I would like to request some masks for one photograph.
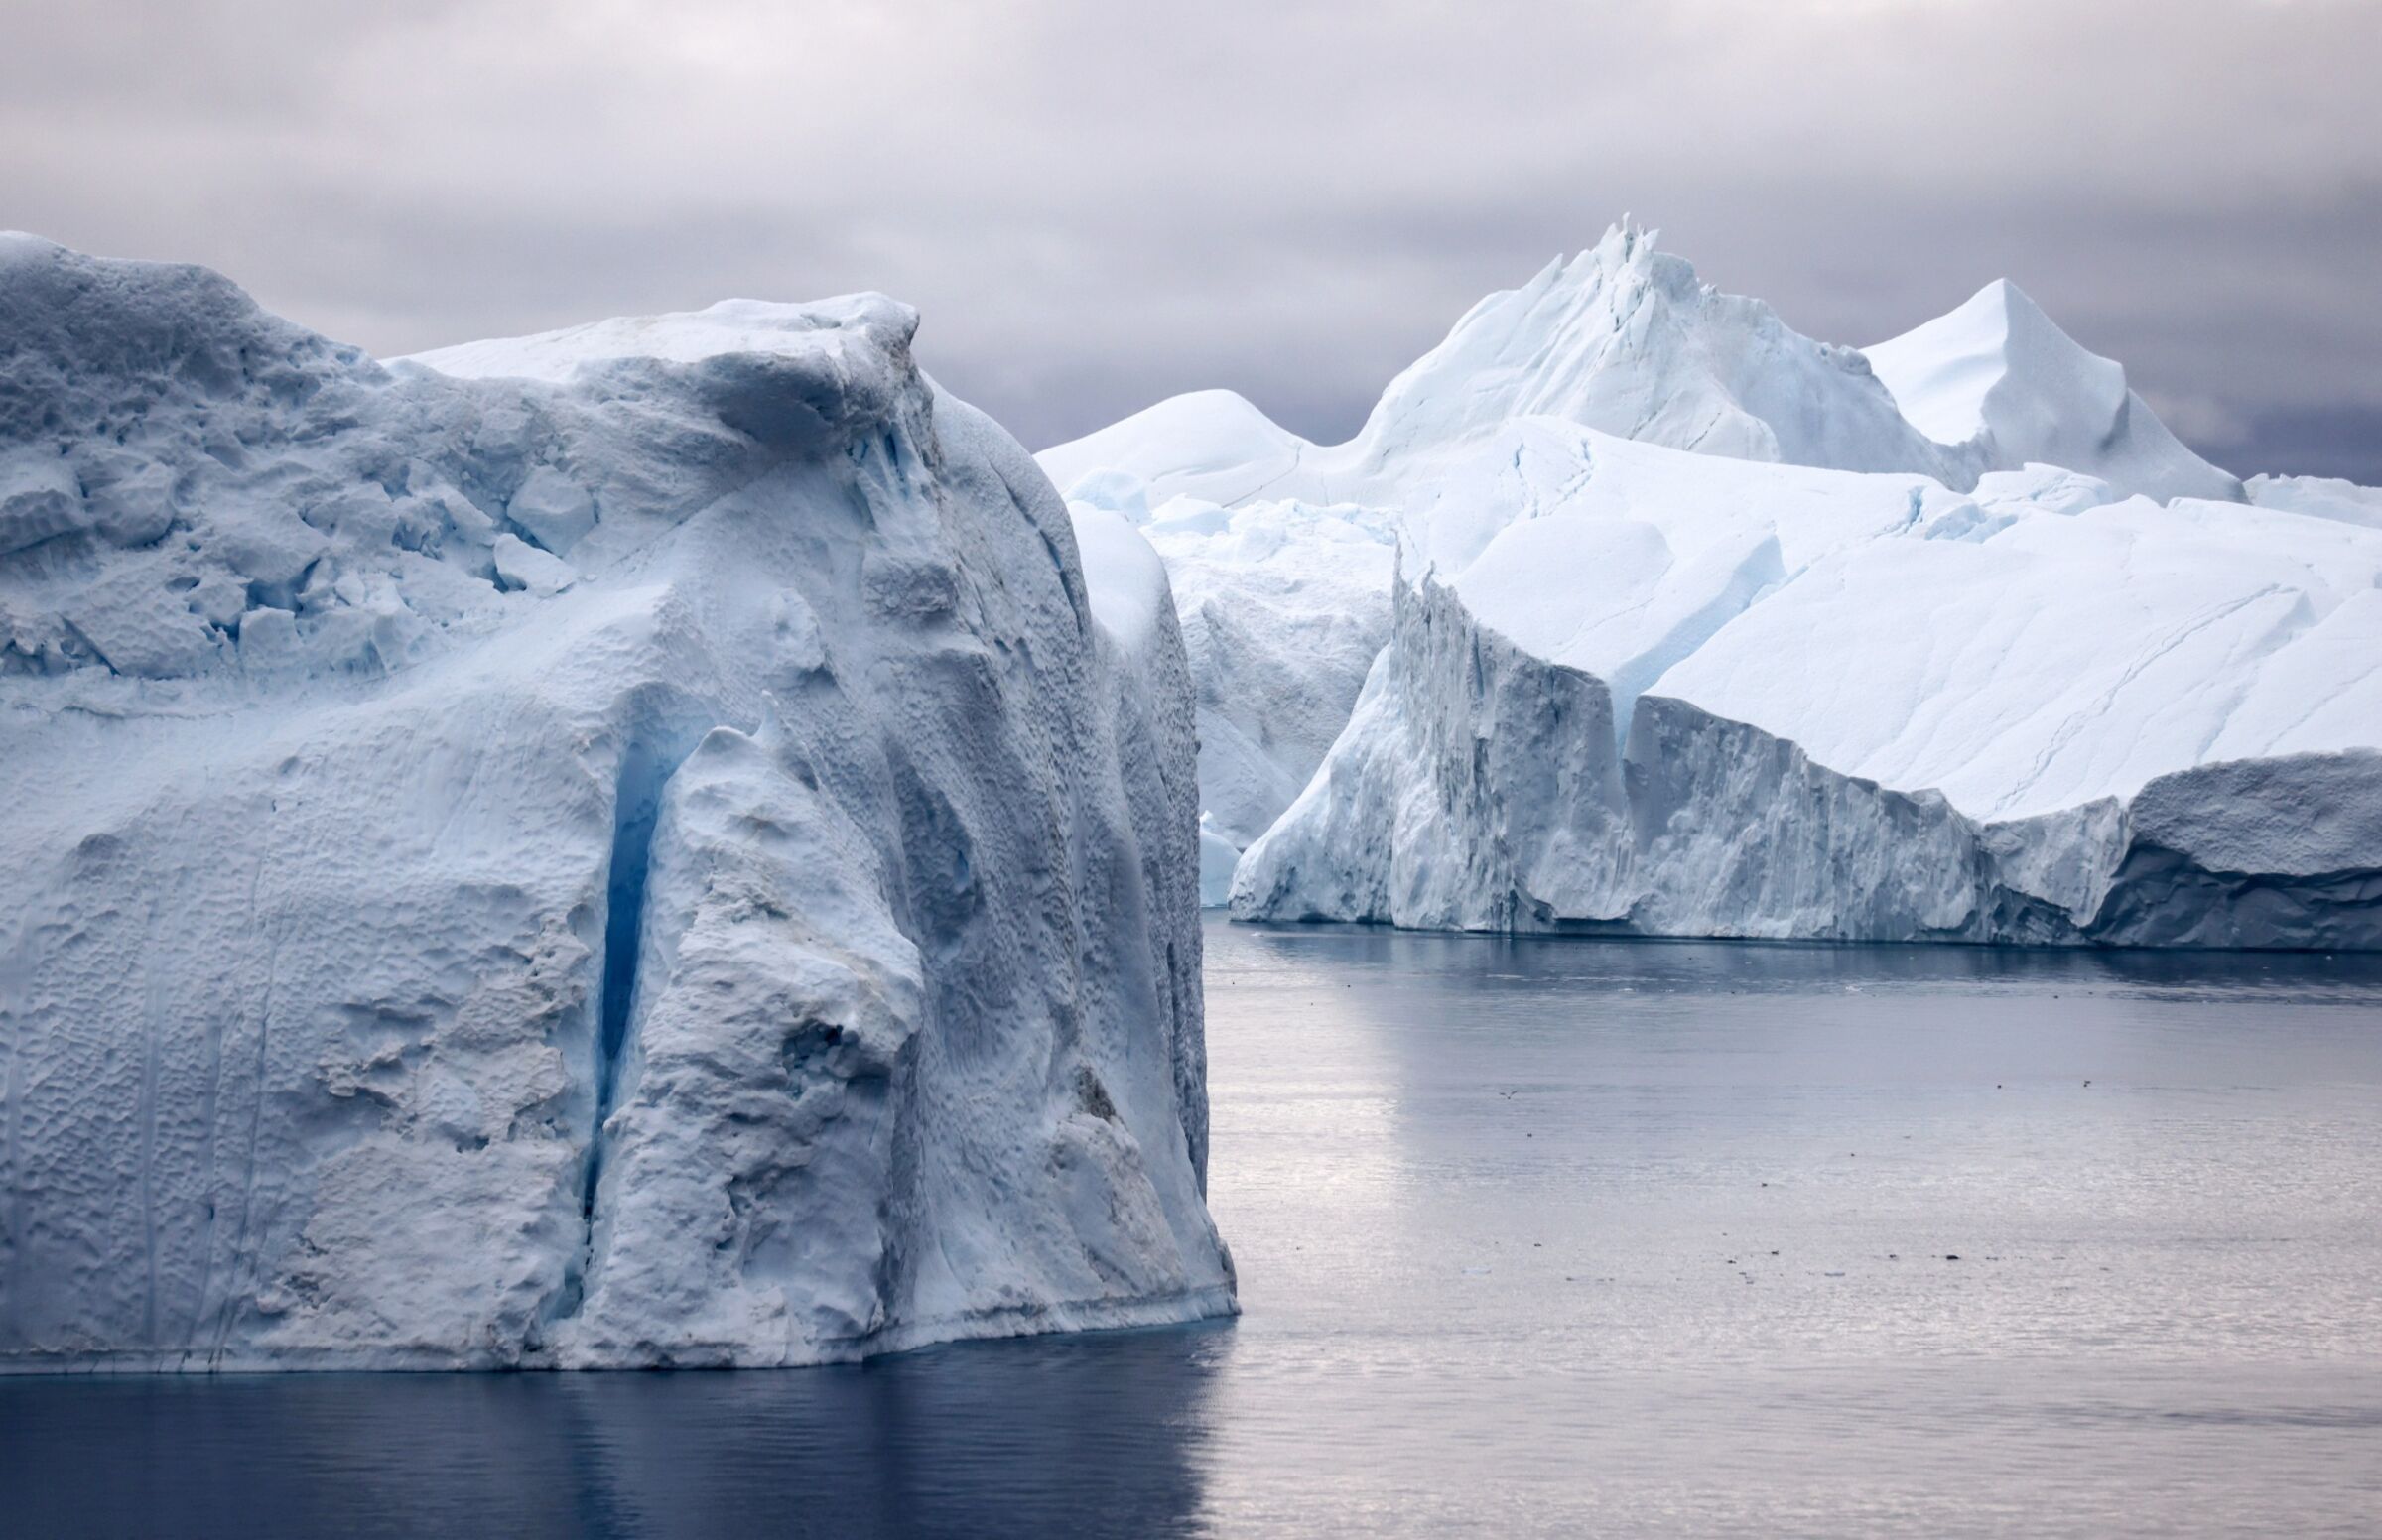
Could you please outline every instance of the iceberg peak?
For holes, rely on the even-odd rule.
[[[1491,295],[1466,313],[1440,344],[1391,382],[1352,449],[1368,464],[1470,443],[1522,417],[1551,417],[1612,435],[1734,458],[1868,470],[1914,470],[1961,482],[1974,478],[1942,448],[1909,425],[1858,355],[1793,332],[1767,305],[1705,285],[1688,261],[1657,249],[1655,232],[1624,221],[1576,257],[1555,260],[1520,288]]]
[[[2123,365],[2084,349],[2016,284],[2003,277],[1988,284],[1952,312],[1863,351],[1907,419],[1941,445],[1973,449],[1991,468],[2015,469],[2030,461],[2052,464],[2105,479],[2122,495],[2144,494],[2162,500],[2185,496],[2239,501],[2244,494],[2237,479],[2201,459],[2178,440],[2129,386]]]

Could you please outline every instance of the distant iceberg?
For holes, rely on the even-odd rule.
[[[1193,702],[1163,569],[1137,532],[1074,520],[1021,447],[916,371],[910,310],[876,296],[617,321],[384,365],[272,317],[204,270],[96,260],[17,235],[0,248],[0,1368],[794,1364],[970,1336],[1191,1319],[1234,1309],[1231,1265],[1208,1216]]]
[[[1040,456],[1072,496],[1133,506],[1209,631],[1265,635],[1284,675],[1259,697],[1197,650],[1204,807],[1241,853],[1228,894],[1240,917],[1376,921],[1416,927],[1811,938],[2347,948],[2382,940],[2382,495],[2340,483],[2233,479],[2175,441],[2110,362],[2083,351],[2013,286],[1996,283],[1944,319],[1861,353],[1800,338],[1757,302],[1716,294],[1637,230],[1616,229],[1598,247],[1475,308],[1440,346],[1394,381],[1357,439],[1329,449],[1297,442],[1235,398],[1182,398]],[[1315,768],[1290,744],[1272,752],[1275,783],[1306,774],[1297,796],[1256,834],[1242,715],[1279,700],[1347,701],[1345,723]],[[1353,691],[1344,661],[1296,639],[1331,624],[1388,638]],[[1289,601],[1273,572],[1331,573]],[[1223,531],[1265,564],[1218,560]]]

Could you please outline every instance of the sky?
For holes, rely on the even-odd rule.
[[[2178,433],[2227,468],[2382,477],[2382,0],[1220,0],[1184,7],[1143,0],[0,0],[0,222],[103,254],[198,261],[230,274],[273,310],[383,355],[737,296],[794,300],[874,288],[918,305],[925,366],[1039,449],[1183,390],[1228,386],[1313,439],[1345,438],[1387,382],[1485,293],[1514,286],[1629,212],[1720,288],[1766,298],[1797,330],[1858,345],[1902,331],[2009,276],[2089,348],[2113,356]]]

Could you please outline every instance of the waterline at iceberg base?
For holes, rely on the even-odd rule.
[[[92,260],[23,236],[0,245],[0,1368],[527,1367],[816,1363],[951,1338],[1186,1320],[1234,1310],[1233,1271],[1204,1204],[1207,1135],[1192,698],[1163,573],[1131,530],[1107,530],[1093,589],[1067,510],[1018,445],[916,371],[909,310],[873,296],[809,306],[733,305],[384,365],[272,317],[204,270]]]

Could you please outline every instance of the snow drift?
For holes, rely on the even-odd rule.
[[[229,283],[199,269],[105,262],[8,236],[0,264],[0,1367],[471,1366],[805,1363],[968,1336],[1184,1319],[1233,1309],[1231,1268],[1207,1215],[1193,734],[1186,664],[1154,556],[1137,599],[1114,577],[1090,596],[1068,512],[1018,446],[914,369],[911,311],[876,296],[623,321],[385,366],[263,313]],[[1098,556],[1115,568],[1139,538],[1124,530]]]
[[[2382,947],[2382,539],[2359,488],[2267,480],[2247,489],[2174,441],[2110,363],[2078,348],[2015,288],[1995,284],[1945,319],[1861,354],[1800,339],[1756,302],[1715,294],[1635,231],[1475,308],[1441,346],[1394,382],[1356,441],[1309,447],[1210,398],[1184,398],[1042,456],[1077,497],[1134,506],[1211,629],[1257,614],[1271,635],[1292,634],[1250,574],[1156,532],[1192,525],[1271,541],[1274,565],[1334,563],[1308,499],[1327,499],[1339,528],[1390,531],[1396,577],[1360,596],[1315,589],[1304,625],[1335,612],[1389,636],[1354,695],[1337,669],[1302,665],[1349,705],[1345,725],[1301,791],[1237,860],[1231,903],[1241,917],[1380,921],[1421,927],[1830,938]],[[1205,725],[1243,692],[1194,653],[1203,695],[1203,792],[1213,825],[1245,779]],[[1197,430],[1171,459],[1165,430]]]

